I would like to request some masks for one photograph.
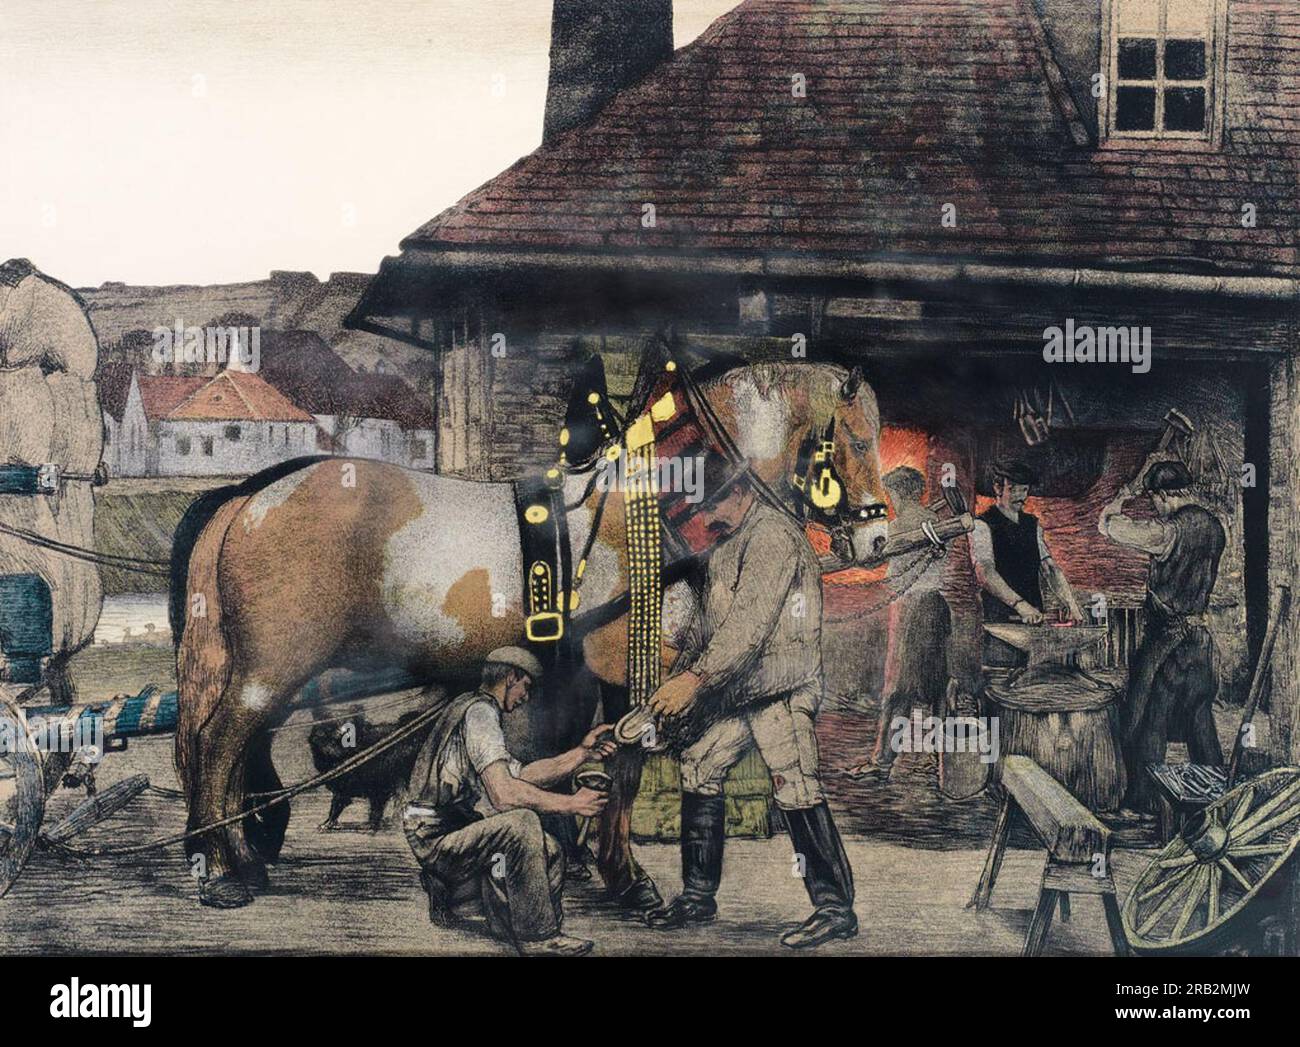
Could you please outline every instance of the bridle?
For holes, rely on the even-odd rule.
[[[797,504],[804,520],[811,520],[830,532],[832,553],[842,560],[855,563],[852,535],[854,529],[866,523],[888,519],[888,508],[884,503],[866,502],[856,505],[846,501],[843,483],[834,468],[834,442],[835,420],[833,416],[821,432],[810,432],[801,446],[791,483],[797,495]]]

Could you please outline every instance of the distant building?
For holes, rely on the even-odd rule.
[[[431,403],[394,374],[356,372],[321,339],[310,332],[268,333],[261,375],[298,406],[311,412],[322,430],[329,435],[334,453],[382,460],[413,468],[434,469],[435,460],[434,434],[436,425]]]
[[[393,375],[357,374],[314,335],[293,332],[281,336],[273,362],[256,375],[231,367],[211,376],[148,375],[122,362],[108,364],[99,376],[105,429],[105,459],[111,476],[132,477],[185,476],[242,476],[295,457],[324,453],[377,459],[413,468],[432,469],[435,461],[433,411],[405,381]]]
[[[133,371],[119,420],[105,409],[106,451],[111,476],[236,476],[249,474],[289,459],[328,450],[329,440],[312,415],[298,407],[258,375],[226,369],[212,378],[141,375]]]

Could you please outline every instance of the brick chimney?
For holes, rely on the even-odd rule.
[[[673,52],[672,0],[554,0],[548,93],[545,112],[544,142],[589,120],[619,92],[642,79],[653,68]]]

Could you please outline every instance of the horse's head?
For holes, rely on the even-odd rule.
[[[829,508],[824,517],[832,532],[832,549],[843,561],[860,564],[877,561],[886,541],[888,514],[885,491],[881,479],[880,448],[880,415],[875,393],[863,378],[861,370],[856,366],[838,388],[829,434],[831,443],[830,464],[840,487],[838,504]]]
[[[832,530],[833,550],[842,561],[860,564],[876,562],[886,537],[888,514],[879,458],[880,416],[875,394],[856,367],[847,377],[840,367],[803,363],[767,364],[734,369],[708,383],[703,391],[757,477],[785,492],[792,484],[817,521]]]

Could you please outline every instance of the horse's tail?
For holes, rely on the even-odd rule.
[[[215,710],[231,678],[232,660],[225,627],[219,576],[220,556],[227,530],[246,503],[246,497],[236,497],[215,508],[188,554],[187,582],[180,595],[183,605],[194,603],[177,648],[178,718],[175,745],[175,761],[180,778],[188,793],[192,791],[189,770],[192,766],[195,745],[199,731]]]
[[[174,533],[171,553],[168,615],[174,646],[179,649],[186,618],[187,596],[187,582],[193,550],[205,528],[222,506],[241,495],[251,495],[289,474],[329,457],[325,456],[307,456],[284,462],[258,473],[239,483],[216,488],[201,495],[188,507]]]

